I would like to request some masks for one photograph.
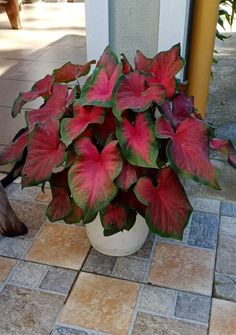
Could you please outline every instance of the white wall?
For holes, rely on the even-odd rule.
[[[176,44],[180,42],[181,44],[182,54],[185,58],[186,52],[186,45],[187,33],[188,21],[190,2],[192,0],[160,0],[160,12],[159,27],[158,50],[161,51],[166,50]]]

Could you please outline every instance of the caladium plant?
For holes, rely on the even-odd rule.
[[[218,189],[217,172],[209,158],[209,148],[224,150],[228,155],[229,164],[236,166],[236,151],[233,143],[212,138],[207,126],[194,107],[193,97],[187,96],[185,84],[176,79],[176,75],[184,65],[184,61],[180,54],[180,45],[175,45],[170,50],[159,53],[153,58],[148,58],[140,51],[136,52],[133,67],[123,53],[120,58],[107,47],[83,86],[80,86],[80,77],[88,75],[95,60],[82,65],[67,63],[35,83],[30,91],[20,93],[13,104],[12,116],[16,117],[24,105],[31,101],[39,98],[45,100],[40,108],[26,112],[26,128],[17,139],[9,144],[1,154],[0,164],[12,163],[20,160],[26,153],[26,160],[21,170],[22,186],[44,185],[48,180],[52,191],[52,200],[48,206],[46,213],[51,221],[63,220],[68,223],[83,222],[88,224],[99,214],[104,228],[104,235],[108,236],[120,231],[132,229],[137,213],[145,217],[149,230],[162,236],[180,239],[191,214],[192,208],[179,178],[186,177]]]

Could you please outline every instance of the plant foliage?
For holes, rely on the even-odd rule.
[[[17,140],[10,143],[0,155],[0,164],[18,161],[26,150],[27,156],[21,173],[23,187],[42,184],[49,180],[52,191],[52,200],[49,204],[46,213],[51,221],[64,219],[67,224],[82,220],[85,224],[91,222],[99,212],[104,229],[104,235],[108,236],[133,226],[137,212],[144,217],[151,231],[163,236],[181,239],[192,210],[189,200],[180,181],[180,177],[190,178],[218,189],[217,173],[209,158],[209,140],[213,149],[221,149],[227,152],[229,163],[235,167],[236,163],[235,149],[232,143],[209,137],[210,132],[194,107],[193,98],[186,95],[184,86],[175,76],[182,69],[184,62],[180,55],[180,45],[175,45],[169,50],[159,53],[154,58],[148,58],[140,50],[136,53],[133,68],[123,53],[119,59],[109,47],[105,49],[94,70],[87,78],[83,87],[79,84],[80,77],[87,75],[94,60],[84,65],[67,63],[35,84],[29,92],[20,93],[13,106],[12,115],[16,116],[27,102],[40,98],[45,100],[40,108],[26,112],[27,125],[25,130]]]

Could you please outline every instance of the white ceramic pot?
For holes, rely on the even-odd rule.
[[[143,217],[139,215],[137,215],[135,224],[129,231],[125,230],[123,232],[119,232],[113,235],[109,236],[103,236],[103,228],[100,220],[100,216],[97,215],[96,219],[92,222],[85,225],[88,238],[92,246],[98,251],[106,255],[113,256],[124,256],[132,254],[139,250],[143,245],[148,235],[149,231],[148,227]]]

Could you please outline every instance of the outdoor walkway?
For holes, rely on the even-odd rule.
[[[111,257],[102,255],[91,248],[83,227],[58,223],[49,223],[45,215],[45,208],[51,197],[48,187],[43,194],[38,186],[22,190],[18,180],[7,188],[7,193],[12,205],[18,216],[29,228],[29,232],[26,236],[15,238],[0,237],[0,335],[208,335],[236,335],[236,196],[235,191],[236,171],[227,167],[224,161],[216,161],[220,157],[214,156],[214,161],[226,174],[221,180],[222,192],[215,193],[204,187],[197,187],[192,183],[186,183],[194,211],[191,221],[187,227],[182,242],[161,239],[150,234],[143,248],[134,255],[125,257]],[[27,41],[16,39],[17,43],[23,43],[12,52],[13,45],[9,44],[5,54],[0,50],[0,144],[5,145],[22,124],[23,117],[15,127],[9,116],[12,99],[17,95],[19,90],[24,90],[32,86],[33,81],[43,76],[66,61],[84,62],[85,56],[85,34],[83,26],[76,28],[76,19],[62,20],[64,7],[59,10],[56,3],[47,7],[53,14],[56,10],[63,23],[70,21],[71,27],[56,29],[48,12],[44,8],[45,18],[34,30],[31,24],[38,20],[34,5],[24,6],[29,14],[22,12],[22,24],[27,26],[24,36],[33,40],[37,36],[39,47],[35,41],[30,51]],[[47,33],[47,42],[39,38],[38,30],[43,21],[44,29],[48,21],[51,27]],[[13,32],[6,29],[1,30],[8,22],[0,22],[0,33],[6,34],[5,42],[10,41],[8,34]],[[213,94],[219,94],[216,88]],[[211,94],[211,101],[215,101]],[[211,105],[211,112],[215,108]]]

